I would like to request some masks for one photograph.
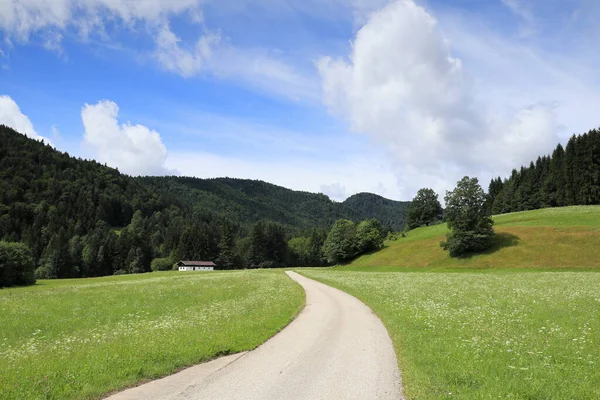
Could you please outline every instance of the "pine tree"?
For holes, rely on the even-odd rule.
[[[228,221],[224,221],[221,227],[220,242],[219,240],[218,248],[219,252],[216,263],[220,268],[225,269],[232,269],[236,267],[237,263],[235,255],[235,240],[234,227],[232,222]]]

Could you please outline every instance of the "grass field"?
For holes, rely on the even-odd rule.
[[[288,279],[282,271],[239,271],[207,273],[183,273],[173,272],[90,279],[43,281],[32,287],[0,290],[0,399],[64,399],[97,398],[106,393],[148,379],[159,377],[186,366],[205,361],[220,355],[252,349],[270,337],[287,324],[304,305],[304,293],[300,286]]]
[[[447,229],[445,224],[417,229],[409,232],[407,237],[386,243],[386,247],[381,251],[360,257],[352,263],[341,268],[349,270],[367,270],[389,271],[399,268],[503,268],[507,267],[536,268],[600,268],[600,206],[584,206],[547,209],[502,215],[494,217],[497,236],[494,248],[486,253],[463,259],[452,259],[439,246],[440,241],[444,240]]]
[[[557,271],[553,272],[510,270],[466,270],[450,272],[364,272],[307,269],[298,272],[339,288],[361,299],[380,317],[388,329],[397,353],[407,398],[417,400],[458,398],[463,399],[600,399],[600,278],[600,272]]]

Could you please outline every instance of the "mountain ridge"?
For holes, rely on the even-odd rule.
[[[295,190],[263,181],[225,177],[205,179],[181,176],[155,176],[133,177],[93,160],[77,158],[43,143],[29,138],[6,126],[0,126],[0,166],[2,170],[0,174],[0,220],[14,219],[6,214],[16,204],[26,207],[40,206],[55,207],[69,218],[80,221],[83,213],[82,234],[91,229],[99,219],[114,227],[126,226],[130,222],[134,212],[139,209],[146,216],[173,206],[186,210],[194,210],[212,214],[228,214],[246,223],[268,220],[280,223],[294,229],[308,229],[316,227],[327,227],[341,217],[357,221],[369,218],[378,218],[383,225],[396,230],[402,229],[407,202],[393,201],[372,193],[355,194],[343,202],[332,201],[326,194]],[[24,215],[24,219],[33,224],[33,215]],[[14,221],[7,221],[6,225],[14,225]],[[5,236],[0,226],[0,238]],[[33,209],[23,214],[34,214]]]

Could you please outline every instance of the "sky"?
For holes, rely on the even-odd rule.
[[[598,105],[600,101],[600,56],[598,52],[600,3],[593,0],[109,0],[0,0],[0,122],[74,156],[95,159],[130,175],[181,175],[205,178],[224,176],[263,180],[297,190],[323,192],[338,202],[357,192],[372,192],[397,200],[410,200],[419,188],[431,187],[442,197],[465,175],[478,177],[485,190],[492,177],[509,175],[511,170],[552,151],[559,142],[564,144],[571,135],[598,127]]]

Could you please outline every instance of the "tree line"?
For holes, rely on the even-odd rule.
[[[43,143],[30,139],[7,127],[0,125],[0,240],[3,244],[2,260],[15,259],[26,260],[25,277],[16,279],[14,265],[6,261],[0,261],[0,276],[11,277],[0,280],[0,287],[31,281],[31,264],[38,278],[73,278],[144,272],[154,269],[172,268],[174,262],[182,259],[215,261],[222,269],[288,266],[320,266],[328,263],[323,247],[331,227],[338,218],[354,221],[381,211],[388,226],[403,224],[405,204],[384,199],[374,195],[358,195],[348,204],[331,202],[325,195],[293,191],[263,182],[225,178],[206,180],[182,177],[132,178],[97,162],[74,158]],[[369,199],[377,203],[369,208]]]
[[[539,157],[527,167],[523,165],[519,170],[514,169],[509,177],[503,180],[499,177],[492,180],[489,186],[487,204],[493,214],[532,210],[549,207],[557,207],[577,205],[589,205],[600,204],[600,131],[594,129],[585,134],[572,136],[564,148],[560,143],[550,155]]]
[[[127,274],[172,269],[177,260],[214,260],[220,269],[296,267],[324,266],[347,261],[363,253],[380,248],[383,244],[384,230],[376,219],[364,221],[356,225],[350,220],[338,220],[331,230],[319,228],[292,234],[283,225],[269,221],[260,221],[248,227],[229,220],[207,215],[197,215],[186,219],[175,209],[164,213],[158,212],[145,218],[140,210],[135,212],[129,225],[117,231],[101,221],[86,235],[80,236],[62,227],[52,236],[36,262],[34,254],[26,244],[0,241],[0,287],[31,284],[37,279],[72,278]]]

